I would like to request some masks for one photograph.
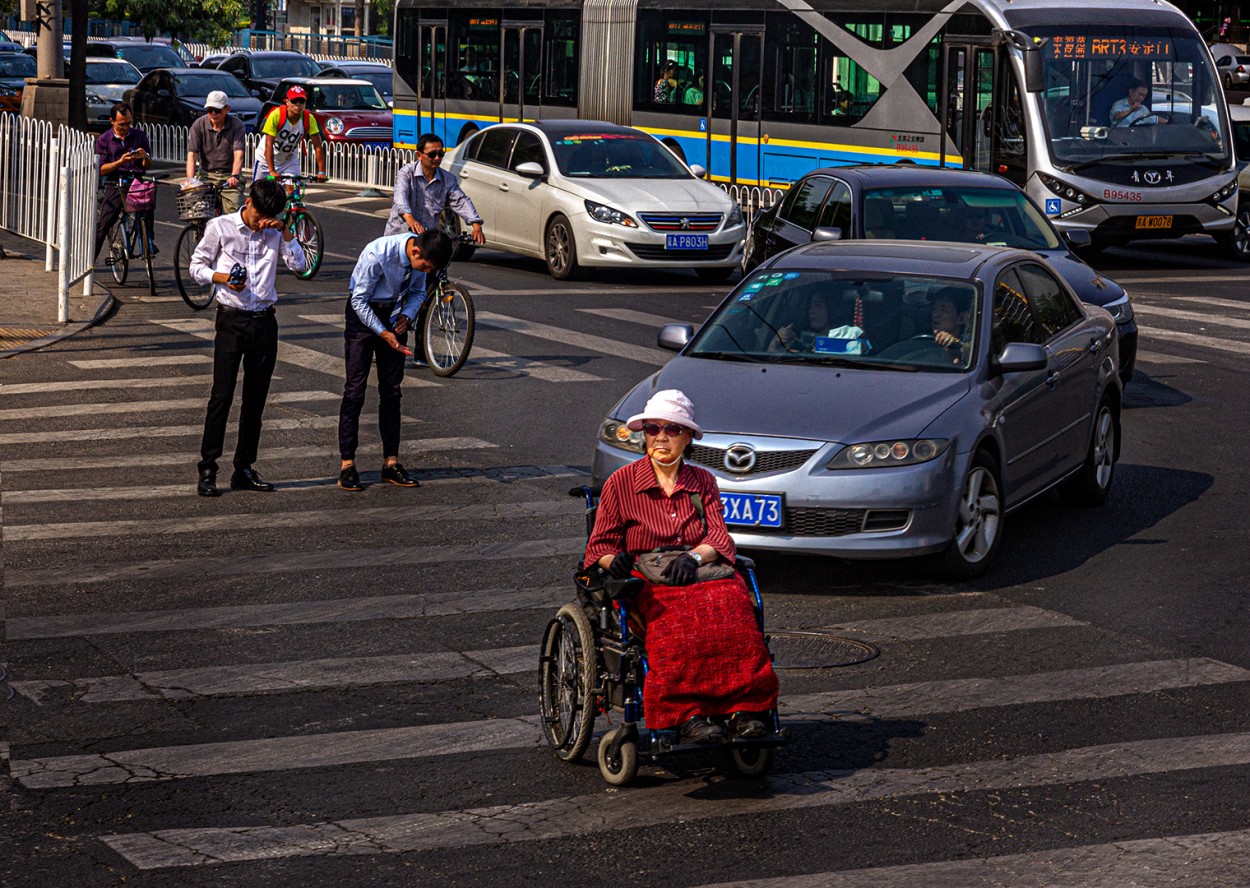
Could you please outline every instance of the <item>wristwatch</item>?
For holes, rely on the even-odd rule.
[[[691,550],[689,554],[695,561],[697,565],[702,565],[703,559],[701,555],[695,551]]]

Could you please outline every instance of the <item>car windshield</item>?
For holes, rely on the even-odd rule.
[[[793,363],[899,371],[967,372],[974,364],[979,301],[977,289],[967,282],[931,277],[769,269],[747,276],[703,327],[687,351],[687,357],[770,363]]]
[[[161,67],[170,68],[180,68],[185,64],[179,55],[167,46],[160,44],[137,43],[133,45],[123,45],[118,47],[117,55],[141,69],[149,69]]]
[[[253,58],[253,72],[256,77],[268,79],[298,77],[310,77],[316,75],[322,69],[310,58],[299,56],[281,56],[283,57]]]
[[[387,110],[387,106],[375,87],[368,85],[332,85],[312,87],[312,107],[324,111],[347,110]]]
[[[1068,25],[1030,29],[1033,38],[1048,38],[1043,46],[1045,87],[1040,96],[1052,156],[1060,165],[1093,166],[1102,163],[1134,163],[1143,157],[1166,158],[1169,163],[1223,166],[1229,157],[1228,116],[1203,42],[1190,30],[1162,27]]]
[[[688,179],[691,174],[666,147],[650,136],[640,132],[627,132],[613,131],[564,134],[552,137],[551,144],[558,168],[564,176],[584,178],[617,178]]]
[[[132,64],[122,61],[115,62],[89,62],[86,67],[86,82],[90,84],[131,84],[138,83],[141,78],[141,74]]]
[[[245,98],[250,98],[250,94],[234,76],[227,74],[181,74],[176,76],[177,85],[176,90],[179,95],[190,96],[206,96],[210,92],[217,90],[225,92],[228,97]]]
[[[30,56],[21,54],[0,58],[0,76],[9,77],[35,77],[37,73],[37,66],[35,60]]]
[[[1022,192],[1014,188],[916,187],[876,189],[864,191],[864,237],[915,240],[936,240],[997,245],[1037,250],[1059,249],[1061,244],[1052,227]]]

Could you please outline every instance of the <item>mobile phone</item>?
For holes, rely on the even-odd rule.
[[[227,283],[230,285],[241,285],[246,283],[247,279],[247,269],[238,263],[235,263],[228,277]]]

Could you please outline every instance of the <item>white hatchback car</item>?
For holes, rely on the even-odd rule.
[[[489,126],[455,149],[445,167],[457,177],[482,217],[490,247],[546,260],[553,278],[572,279],[582,267],[636,267],[689,268],[706,280],[725,280],[740,264],[746,231],[740,207],[722,189],[700,178],[657,139],[639,130],[604,122],[572,120]]]

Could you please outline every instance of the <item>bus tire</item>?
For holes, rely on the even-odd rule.
[[[1230,257],[1243,262],[1250,262],[1250,201],[1239,208],[1235,219],[1233,230],[1227,234],[1220,236],[1217,240],[1222,248]]]
[[[675,139],[669,138],[661,139],[662,144],[669,148],[683,163],[687,163],[687,159],[681,146]]]
[[[457,137],[456,146],[460,146],[468,139],[478,132],[479,128],[474,123],[465,123]]]

